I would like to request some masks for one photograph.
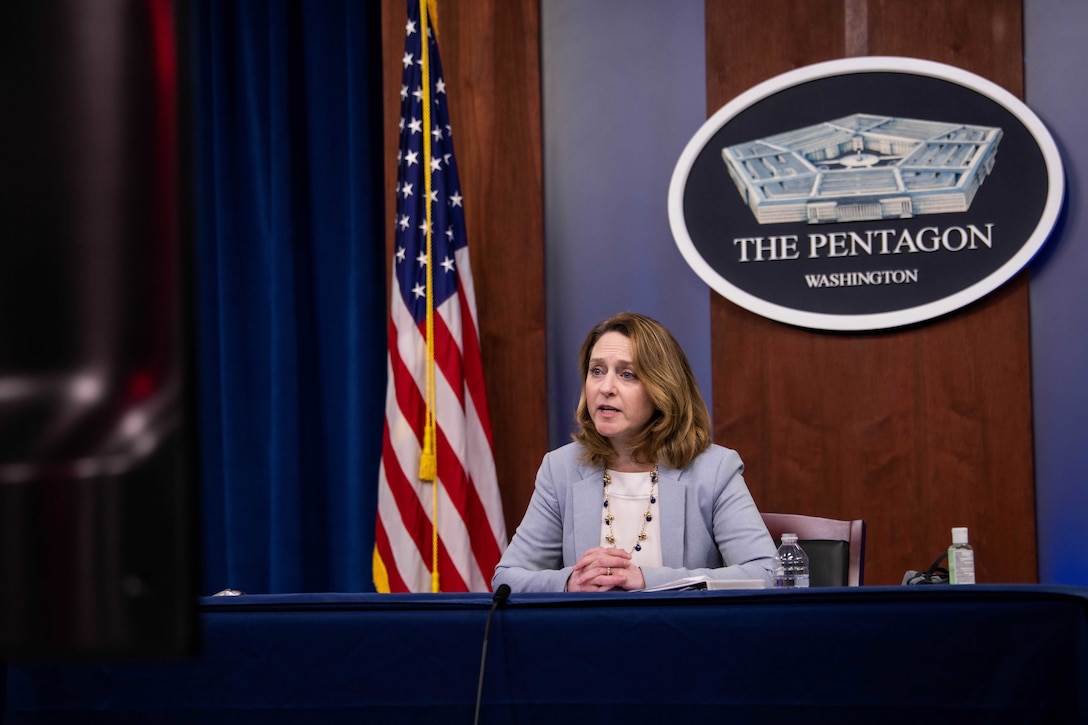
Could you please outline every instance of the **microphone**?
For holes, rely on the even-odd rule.
[[[474,719],[474,725],[478,725],[487,652],[489,632],[493,615],[497,609],[505,605],[511,593],[511,587],[505,583],[500,585],[494,592],[492,604],[487,617],[483,641]]]
[[[499,585],[494,594],[493,599],[493,605],[492,612],[496,608],[504,606],[511,593],[511,589],[510,586],[504,583]]]

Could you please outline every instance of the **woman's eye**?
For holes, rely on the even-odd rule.
[[[634,380],[636,377],[633,371],[624,371],[621,373],[621,377],[626,380]]]

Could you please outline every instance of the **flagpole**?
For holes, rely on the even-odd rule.
[[[424,446],[420,462],[420,480],[432,481],[432,549],[431,592],[440,592],[438,564],[438,488],[436,442],[436,412],[434,327],[432,217],[432,174],[430,162],[431,156],[431,109],[429,43],[429,11],[431,7],[429,0],[420,0],[422,92],[423,143],[423,164],[425,185],[426,291],[426,323],[427,357],[426,361],[427,413],[424,434]]]

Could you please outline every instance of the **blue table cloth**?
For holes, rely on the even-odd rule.
[[[1088,589],[1026,585],[879,587],[752,591],[514,595],[492,620],[482,693],[480,723],[832,722],[837,723],[1086,723],[1088,714]],[[7,667],[3,725],[30,723],[471,723],[474,715],[483,636],[492,598],[486,594],[452,595],[301,594],[204,598],[201,602],[202,643],[199,656],[176,661],[10,662]]]

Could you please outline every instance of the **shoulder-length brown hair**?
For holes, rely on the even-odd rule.
[[[607,439],[598,433],[590,417],[585,390],[592,350],[602,335],[615,330],[630,339],[633,368],[655,406],[655,412],[648,424],[632,441],[632,454],[636,460],[648,463],[661,461],[676,468],[683,468],[710,445],[711,435],[709,414],[686,355],[671,333],[657,321],[638,313],[622,312],[602,321],[591,330],[580,348],[580,363],[583,383],[575,417],[579,427],[572,437],[585,446],[584,460],[597,465],[607,465],[616,453]]]

